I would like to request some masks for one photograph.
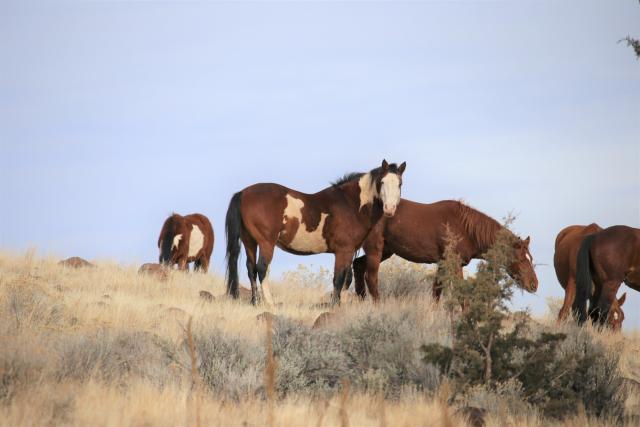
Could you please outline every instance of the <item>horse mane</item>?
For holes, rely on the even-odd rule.
[[[349,182],[360,179],[366,173],[360,172],[349,172],[351,173],[346,173],[341,177],[334,181],[330,183],[332,187],[337,187],[346,183]],[[374,182],[382,172],[382,167],[380,166],[368,171],[372,176]],[[399,169],[398,165],[395,163],[390,163],[389,166],[388,171],[393,173],[397,173]]]
[[[462,224],[466,232],[481,246],[487,248],[494,244],[496,233],[502,229],[502,225],[497,221],[489,216],[457,200],[458,208],[458,213]]]
[[[330,183],[332,187],[337,187],[348,182],[356,180],[361,178],[364,174],[365,173],[357,172],[349,172],[351,173],[346,173],[341,177]]]

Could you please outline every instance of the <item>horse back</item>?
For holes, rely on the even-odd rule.
[[[623,280],[627,274],[640,270],[640,229],[622,225],[616,225],[607,228],[596,234],[592,246],[592,255],[594,262],[594,268],[598,276],[603,280],[608,279]]]
[[[384,231],[385,249],[413,262],[436,262],[441,259],[445,244],[446,225],[456,235],[463,236],[462,226],[457,215],[454,214],[455,205],[460,202],[448,200],[427,204],[402,199],[394,216],[386,220],[386,226]]]
[[[282,223],[282,217],[287,204],[287,195],[289,194],[305,202],[307,195],[278,184],[272,183],[259,183],[249,186],[242,190],[241,208],[240,208],[243,224],[251,230],[254,226],[262,229],[275,227],[279,229]]]
[[[187,222],[192,225],[196,225],[200,230],[203,234],[204,238],[203,246],[205,250],[205,255],[210,256],[213,250],[214,240],[214,233],[213,228],[210,221],[205,215],[198,213],[193,214],[189,214],[184,217]]]

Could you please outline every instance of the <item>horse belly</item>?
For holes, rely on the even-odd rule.
[[[324,224],[327,214],[322,214],[320,223],[316,229],[308,231],[304,223],[298,223],[298,227],[285,227],[285,229],[280,235],[277,244],[286,250],[288,249],[294,252],[309,254],[323,253],[327,251],[328,247],[325,239],[323,235]]]
[[[278,245],[285,250],[289,250],[295,253],[307,254],[324,253],[329,249],[323,233],[328,213],[321,213],[319,222],[316,227],[308,231],[302,211],[304,205],[303,201],[287,194],[287,205],[283,214],[283,228],[278,237]]]

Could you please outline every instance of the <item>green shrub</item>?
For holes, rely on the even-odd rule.
[[[567,335],[540,328],[534,331],[528,312],[509,313],[507,305],[512,296],[514,283],[503,266],[512,262],[514,236],[506,228],[497,235],[495,243],[484,256],[485,261],[479,264],[476,277],[464,279],[457,274],[460,258],[455,252],[457,236],[449,234],[444,259],[440,264],[439,279],[443,283],[446,302],[454,319],[453,345],[448,347],[437,344],[429,344],[422,347],[423,361],[436,367],[454,383],[456,395],[467,395],[481,389],[496,395],[507,384],[519,384],[517,394],[524,404],[532,405],[547,416],[557,418],[573,415],[578,405],[583,405],[587,414],[618,419],[623,415],[622,400],[617,393],[621,380],[617,368],[618,360],[600,345],[594,342],[589,334],[578,332],[567,340]],[[508,323],[512,324],[510,328],[503,327]]]

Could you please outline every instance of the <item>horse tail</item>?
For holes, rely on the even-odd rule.
[[[580,246],[577,257],[576,288],[575,306],[577,307],[578,316],[578,320],[580,324],[584,323],[587,319],[587,302],[592,293],[593,279],[591,269],[591,256],[590,252],[592,243],[594,239],[595,235],[592,234],[585,237]]]
[[[226,257],[227,267],[226,271],[227,287],[227,294],[231,296],[235,299],[239,298],[238,260],[241,248],[240,241],[243,224],[240,208],[241,208],[241,200],[242,192],[237,192],[232,197],[227,211],[225,224],[226,242],[227,240]]]

